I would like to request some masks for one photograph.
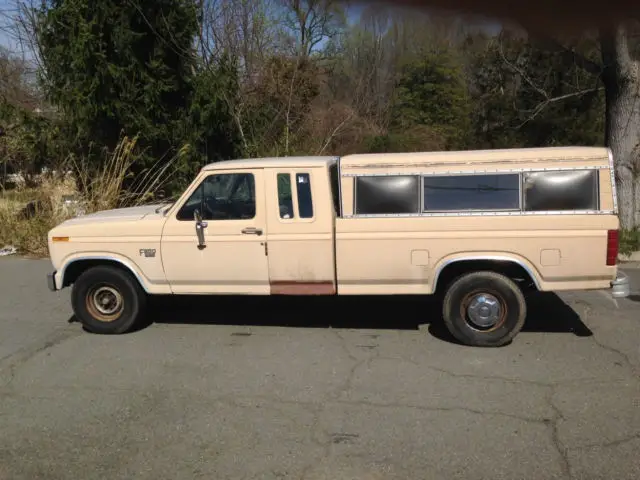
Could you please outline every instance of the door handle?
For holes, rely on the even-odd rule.
[[[251,234],[260,236],[263,233],[262,230],[254,227],[247,227],[242,230],[242,234],[250,235]]]

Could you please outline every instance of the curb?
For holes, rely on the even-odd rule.
[[[619,261],[624,262],[640,262],[640,251],[637,251],[630,254],[631,255],[626,255],[620,254],[618,258],[619,258]]]

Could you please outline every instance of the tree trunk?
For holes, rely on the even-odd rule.
[[[603,77],[606,93],[606,145],[610,147],[613,153],[618,191],[618,203],[622,228],[629,229],[638,225],[638,209],[636,189],[638,191],[638,153],[640,149],[640,81],[638,61],[632,58],[629,50],[627,29],[622,24],[602,32],[601,37],[602,54],[604,65]]]

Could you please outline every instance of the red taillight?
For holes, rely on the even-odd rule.
[[[607,258],[606,262],[607,266],[613,266],[617,265],[618,256],[619,250],[619,234],[618,230],[608,230],[607,249]]]

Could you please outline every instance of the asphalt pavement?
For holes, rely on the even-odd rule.
[[[511,345],[498,349],[475,349],[456,344],[441,327],[438,306],[432,300],[413,298],[290,299],[216,298],[159,299],[153,302],[149,325],[129,335],[108,337],[88,334],[73,320],[68,291],[49,293],[44,276],[50,267],[49,261],[0,257],[0,480],[69,479],[303,479],[307,480],[450,479],[640,479],[640,269],[629,269],[633,287],[632,298],[614,301],[601,291],[532,296],[526,328]]]

